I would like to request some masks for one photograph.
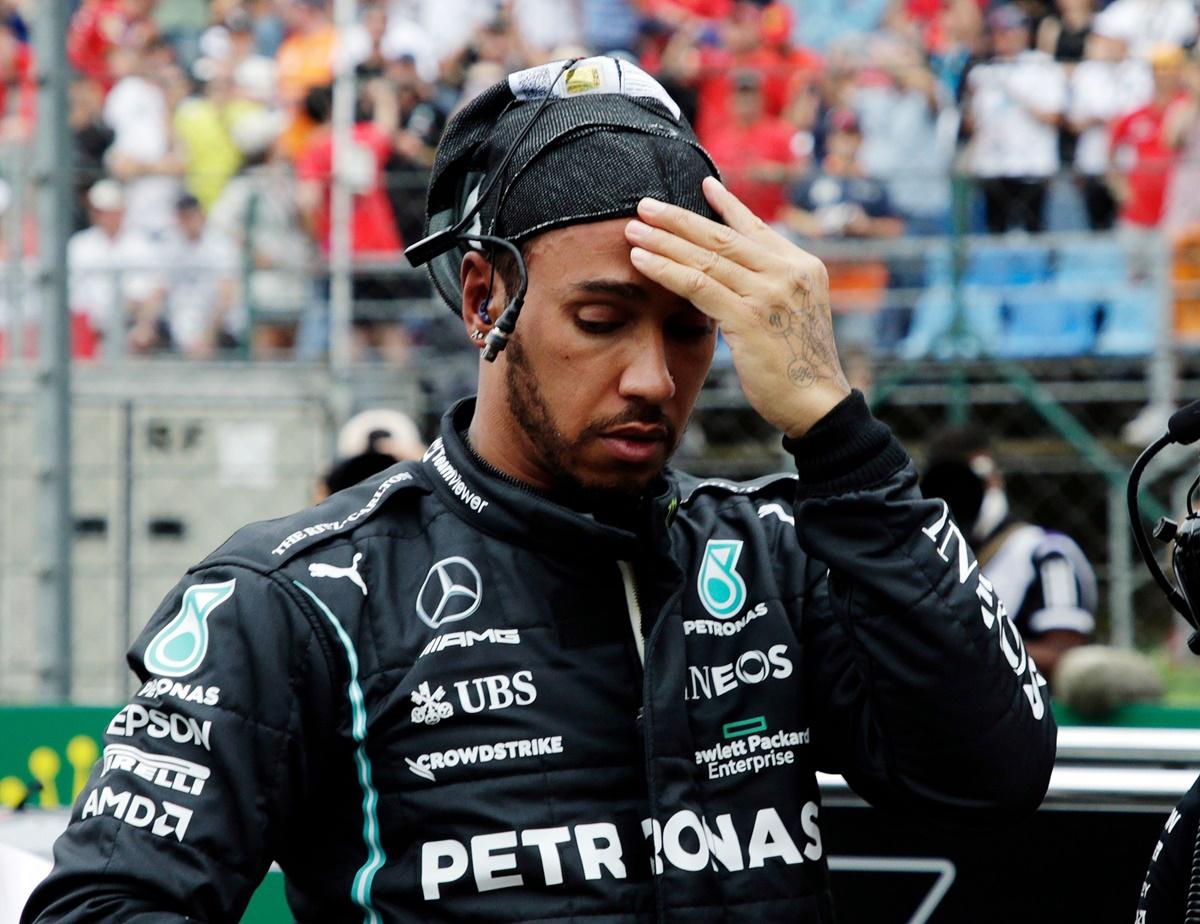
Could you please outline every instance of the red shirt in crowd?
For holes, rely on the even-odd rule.
[[[791,165],[796,159],[792,146],[793,126],[768,114],[747,125],[732,119],[711,129],[706,147],[721,171],[724,184],[759,217],[768,222],[775,220],[785,203],[784,183],[764,181],[753,177],[754,168],[768,164]]]
[[[1156,226],[1162,217],[1166,190],[1176,154],[1164,141],[1163,125],[1169,106],[1160,106],[1152,102],[1117,119],[1113,124],[1110,143],[1110,156],[1113,164],[1124,176],[1128,186],[1128,195],[1121,205],[1120,218],[1129,223],[1149,227]]]
[[[74,15],[68,28],[66,44],[68,61],[83,75],[99,82],[106,91],[113,85],[109,56],[113,49],[128,42],[139,44],[158,32],[151,18],[133,20],[125,12],[122,0],[85,0],[84,4]]]
[[[383,168],[392,150],[389,140],[373,123],[360,123],[354,126],[352,137],[356,156],[370,159],[374,172],[365,190],[353,196],[351,224],[352,234],[352,249],[354,253],[388,253],[402,250],[402,244],[390,202],[383,184]],[[333,172],[333,136],[329,130],[321,130],[301,156],[297,166],[297,174],[302,181],[317,181],[324,186],[324,194],[315,218],[315,236],[323,251],[328,253],[330,246],[331,216],[330,211],[330,190]]]
[[[760,75],[765,111],[772,116],[781,115],[793,97],[803,88],[808,86],[823,64],[820,56],[808,50],[762,46],[744,55],[734,55],[722,48],[707,47],[700,50],[701,59],[697,89],[697,112],[695,130],[702,145],[709,146],[712,134],[731,120],[732,74],[738,71],[752,71]]]

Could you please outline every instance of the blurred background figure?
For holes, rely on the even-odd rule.
[[[990,450],[986,433],[976,428],[947,429],[930,441],[921,487],[926,497],[943,499],[977,555],[981,571],[992,583],[1040,670],[1053,685],[1059,660],[1070,650],[1088,643],[1095,631],[1094,615],[1098,601],[1095,575],[1084,553],[1072,539],[1061,533],[1021,521],[1009,505],[1002,474]]]
[[[1177,154],[1168,142],[1166,127],[1168,112],[1175,104],[1185,101],[1181,81],[1185,55],[1178,46],[1158,46],[1148,55],[1152,71],[1152,92],[1145,104],[1124,113],[1113,122],[1110,141],[1109,182],[1119,206],[1119,219],[1121,228],[1140,259],[1148,263],[1155,258],[1145,250],[1156,245],[1152,231],[1157,228],[1163,216],[1166,194]]]
[[[740,70],[731,75],[734,90],[731,103],[731,118],[711,130],[707,148],[721,171],[725,185],[763,220],[773,222],[779,217],[785,203],[785,188],[802,175],[807,165],[805,157],[799,155],[794,144],[795,131],[791,125],[777,116],[769,115],[765,109],[762,74],[754,70]]]
[[[992,41],[992,57],[970,69],[966,77],[963,117],[968,140],[967,157],[970,173],[977,178],[983,194],[987,229],[995,234],[1017,228],[1036,233],[1044,227],[1044,211],[1048,182],[1059,168],[1058,123],[1066,104],[1066,81],[1062,68],[1049,54],[1030,49],[1031,27],[1025,11],[1015,3],[994,8],[986,17]]]
[[[862,136],[856,115],[849,109],[837,109],[829,114],[825,156],[817,168],[795,185],[791,193],[790,204],[781,215],[784,225],[802,238],[814,240],[878,239],[895,238],[904,232],[904,222],[895,211],[883,182],[866,175],[859,158]],[[824,259],[829,273],[831,304],[837,341],[843,349],[855,347],[870,348],[874,338],[874,324],[885,299],[889,276],[887,265],[882,259],[839,259],[835,256]]]
[[[200,201],[189,193],[177,200],[175,208],[177,226],[163,250],[166,292],[163,328],[171,348],[193,358],[213,358],[236,347],[244,330],[244,314],[241,310],[236,242],[219,227],[208,224]]]
[[[67,260],[71,283],[71,311],[89,331],[89,338],[98,342],[107,337],[128,338],[128,345],[117,343],[116,351],[142,352],[160,344],[162,339],[158,321],[165,295],[165,287],[161,277],[162,255],[153,242],[135,227],[126,227],[126,200],[120,184],[108,178],[93,184],[86,196],[90,227],[75,233],[68,241]],[[94,353],[94,348],[84,351],[86,357]]]
[[[314,500],[318,502],[336,492],[352,486],[402,461],[417,461],[425,454],[426,446],[415,423],[409,416],[400,411],[388,408],[373,408],[358,413],[344,424],[338,435],[336,452],[337,460],[324,474],[315,489]]]
[[[242,156],[240,172],[229,180],[208,215],[209,226],[235,244],[238,260],[238,277],[246,281],[244,296],[252,357],[265,360],[286,358],[295,347],[299,324],[314,302],[315,293],[311,276],[317,251],[305,230],[297,203],[297,181],[275,145],[283,123],[282,114],[261,110],[244,114],[230,126],[231,137]]]
[[[384,183],[384,169],[392,154],[392,138],[374,122],[373,100],[378,98],[378,85],[372,98],[361,94],[356,109],[352,148],[348,158],[348,180],[353,191],[351,222],[352,250],[357,264],[352,284],[355,307],[354,336],[356,354],[360,359],[375,356],[389,362],[403,362],[408,355],[408,341],[397,315],[397,278],[392,266],[372,266],[381,260],[398,261],[403,245]],[[332,87],[326,86],[311,89],[305,99],[306,115],[315,127],[297,163],[299,209],[322,254],[328,256],[331,245],[330,197],[333,172]]]
[[[106,155],[109,173],[124,184],[128,220],[131,226],[151,237],[158,238],[167,233],[174,224],[173,206],[182,189],[181,177],[185,169],[184,161],[175,145],[172,129],[171,99],[179,99],[178,93],[169,98],[167,89],[172,80],[178,86],[178,70],[171,47],[160,37],[154,36],[139,47],[120,47],[112,53],[112,73],[119,78],[105,99],[104,119],[115,135]]]
[[[1115,0],[1096,15],[1095,26],[1106,34],[1123,41],[1130,55],[1143,58],[1161,46],[1172,46],[1180,48],[1193,44],[1197,38],[1199,22],[1195,5],[1189,0]]]
[[[1148,64],[1140,59],[1127,57],[1124,42],[1099,30],[1092,30],[1086,35],[1083,58],[1070,72],[1064,131],[1068,140],[1065,144],[1084,203],[1089,227],[1094,230],[1111,229],[1116,219],[1116,203],[1108,182],[1109,159],[1112,123],[1120,116],[1140,108],[1150,100],[1153,92],[1153,82]]]

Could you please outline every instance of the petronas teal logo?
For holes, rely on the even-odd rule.
[[[699,597],[706,610],[715,617],[722,619],[737,615],[746,600],[746,588],[743,579],[735,569],[743,547],[743,542],[739,540],[708,540],[697,579]]]
[[[192,585],[185,591],[180,610],[176,617],[155,635],[145,652],[144,663],[147,670],[156,675],[166,677],[183,677],[195,671],[205,659],[209,641],[207,621],[214,610],[232,596],[237,579],[222,583]]]

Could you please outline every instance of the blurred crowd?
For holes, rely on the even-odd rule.
[[[328,342],[332,81],[342,62],[355,69],[357,96],[346,176],[354,191],[350,223],[354,257],[354,346],[357,357],[403,361],[422,329],[403,320],[401,305],[426,291],[422,276],[406,271],[399,251],[421,235],[424,185],[440,132],[458,106],[512,70],[558,58],[603,51],[634,59],[660,78],[683,107],[732,189],[765,218],[818,247],[823,243],[948,234],[951,230],[1002,234],[1115,229],[1138,254],[1165,231],[1177,253],[1200,253],[1200,64],[1193,54],[1199,23],[1194,0],[854,0],[360,0],[355,27],[339,35],[330,0],[80,0],[66,36],[72,76],[68,111],[78,178],[74,235],[69,246],[76,354],[175,352],[202,358],[232,351],[256,357],[320,357]],[[15,200],[13,166],[33,138],[36,115],[35,64],[30,36],[38,0],[0,0],[0,131],[9,183],[0,188],[0,209]],[[927,281],[886,259],[829,260],[838,314],[872,319],[870,332],[846,335],[874,341],[890,290]],[[883,340],[898,343],[911,320],[903,314]],[[28,209],[23,247],[35,241]]]

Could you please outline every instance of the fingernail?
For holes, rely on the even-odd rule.
[[[658,200],[647,197],[642,199],[639,204],[639,211],[649,215],[654,215],[661,214],[664,210],[664,204]]]
[[[650,260],[650,255],[648,251],[638,247],[631,248],[630,255],[631,261],[636,264],[647,264]]]
[[[637,220],[633,220],[628,223],[626,230],[627,237],[638,240],[642,240],[648,237],[650,230],[649,226]]]

